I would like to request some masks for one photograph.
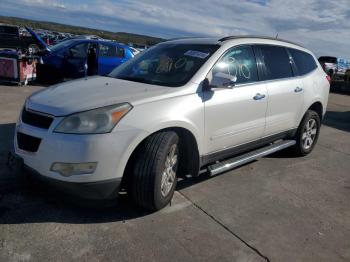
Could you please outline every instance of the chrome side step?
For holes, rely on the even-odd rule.
[[[208,167],[208,171],[210,175],[216,175],[225,172],[234,168],[250,162],[257,159],[276,152],[284,149],[287,148],[296,144],[296,140],[282,140],[282,141],[274,143],[265,147],[247,153],[242,155],[237,156],[233,158],[211,165]]]

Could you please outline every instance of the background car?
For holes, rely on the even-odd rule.
[[[318,58],[318,59],[324,70],[329,76],[337,78],[343,78],[348,67],[348,63],[349,63],[346,59],[329,56],[322,56]]]
[[[346,70],[344,77],[344,81],[349,83],[350,81],[350,68]]]
[[[43,48],[43,47],[42,43],[37,41],[37,39],[32,36],[25,28],[20,28],[16,26],[8,25],[0,25],[0,48],[5,49],[9,49],[20,50],[26,53],[29,49],[31,53],[37,51],[41,48]]]
[[[83,77],[87,75],[106,75],[119,65],[134,57],[135,53],[127,46],[113,41],[86,39],[76,38],[63,41],[51,47],[47,47],[46,51],[40,53],[40,62],[37,67],[37,81],[47,83],[59,82],[66,78],[71,79]]]

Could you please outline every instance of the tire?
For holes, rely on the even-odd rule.
[[[35,54],[41,49],[37,46],[39,45],[34,44],[30,44],[28,47],[28,52],[31,54]]]
[[[314,147],[317,142],[319,135],[321,123],[319,115],[314,111],[310,110],[308,110],[305,114],[298,128],[296,136],[295,135],[296,144],[293,148],[294,154],[297,156],[304,156],[308,155],[312,151]]]
[[[131,189],[133,199],[139,206],[152,211],[158,210],[166,206],[171,200],[173,196],[177,181],[177,173],[179,154],[179,137],[174,131],[167,131],[153,134],[144,141],[141,145],[137,155],[132,173]]]

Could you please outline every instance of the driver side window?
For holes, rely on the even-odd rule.
[[[74,46],[69,49],[69,54],[71,58],[86,58],[87,56],[87,50],[88,44],[86,43],[82,43]]]
[[[240,84],[254,82],[258,81],[258,73],[256,61],[255,56],[253,50],[251,46],[238,46],[230,49],[219,59],[210,72],[207,77],[211,85],[220,87],[224,85],[224,83],[231,79],[236,84]]]

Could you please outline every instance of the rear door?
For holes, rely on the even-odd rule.
[[[100,43],[99,45],[98,66],[98,74],[100,75],[104,75],[108,74],[115,68],[121,64],[126,61],[125,56],[125,52],[124,48],[117,45],[110,44],[106,43]]]
[[[257,51],[262,67],[262,78],[266,84],[269,100],[266,115],[266,127],[264,133],[264,137],[284,132],[296,128],[299,124],[299,116],[300,116],[304,99],[304,95],[303,84],[300,78],[296,77],[296,74],[293,70],[293,61],[286,48],[281,46],[267,45],[257,45]]]
[[[268,101],[266,88],[264,83],[259,82],[257,65],[252,46],[246,45],[230,48],[223,56],[222,56],[209,73],[207,78],[212,86],[217,86],[209,91],[203,93],[203,99],[205,102],[205,132],[207,147],[207,152],[210,154],[260,139],[263,134],[265,126],[265,117]],[[236,78],[235,86],[232,88],[225,88],[224,84],[214,80],[223,75]]]

